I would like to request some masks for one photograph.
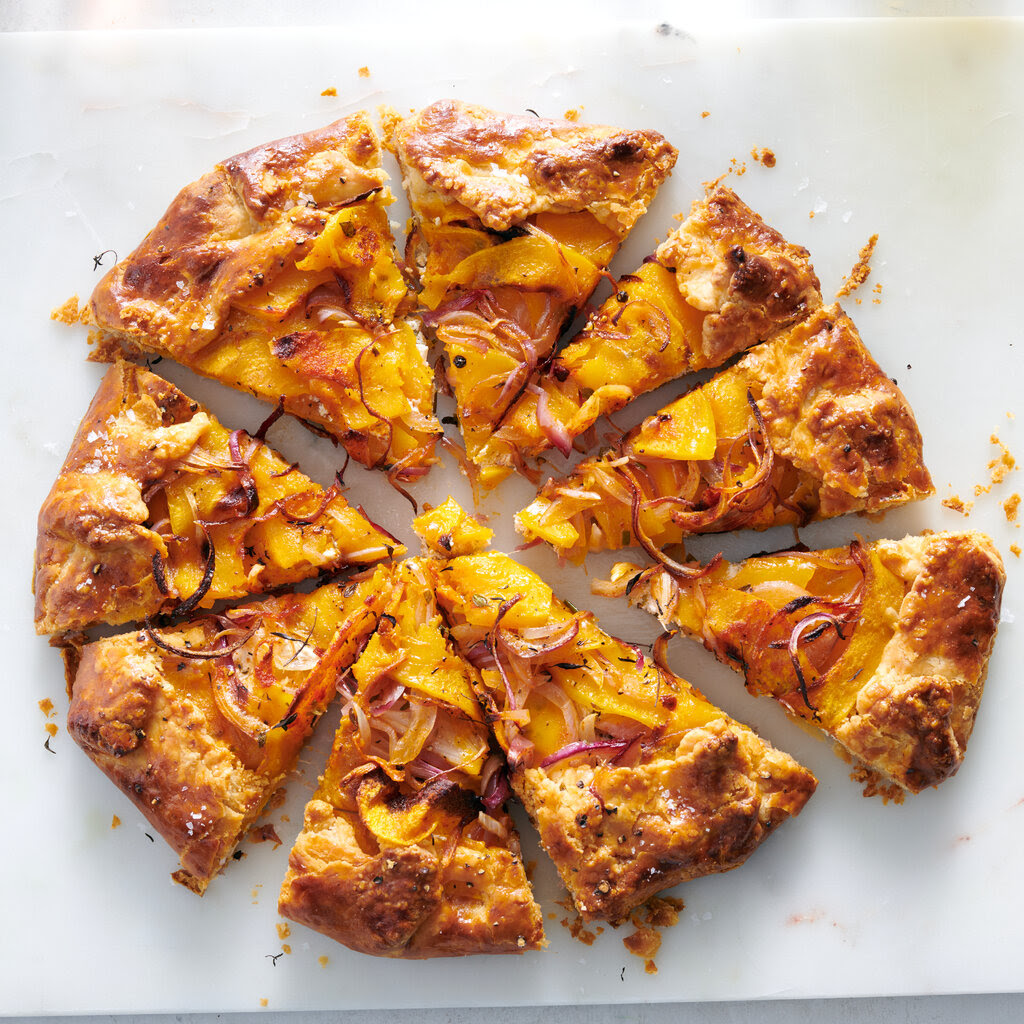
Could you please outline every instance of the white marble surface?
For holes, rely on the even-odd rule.
[[[919,997],[750,1002],[728,1001],[640,1005],[493,1008],[369,1011],[279,1014],[271,1010],[258,1014],[237,1014],[234,1019],[247,1022],[249,1017],[307,1024],[341,1020],[354,1024],[383,1020],[460,1024],[485,1018],[497,1024],[530,1020],[607,1024],[612,1021],[664,1022],[678,1019],[765,1024],[826,1020],[888,1024],[923,1021],[948,1022],[1024,1020],[1024,995],[990,995]],[[298,4],[285,8],[263,3],[120,3],[113,0],[77,4],[6,1],[0,12],[0,30],[21,30],[216,27],[233,25],[302,24],[338,24],[342,17],[352,22],[352,12],[339,12],[339,5],[328,3]],[[954,3],[886,3],[802,4],[733,3],[720,5],[719,14],[742,15],[760,14],[873,15],[893,16],[1009,13],[1010,4]],[[703,19],[707,13],[699,5],[632,4],[632,16],[659,17],[659,10],[679,21],[681,10]],[[984,946],[972,941],[962,952],[965,966],[984,954]],[[206,1024],[222,1018],[204,1014],[175,1017],[191,1024]],[[117,968],[96,951],[96,970],[109,970],[114,979]],[[401,4],[393,5],[413,19],[422,15],[422,8]],[[158,1022],[167,1018],[111,1017],[115,1021]],[[958,942],[956,922],[946,921],[949,942]],[[620,5],[590,4],[588,10],[618,10]],[[5,990],[4,973],[10,966],[0,963],[0,993]],[[487,1003],[486,993],[475,991],[471,1002]],[[365,23],[377,16],[363,13],[355,19]],[[453,992],[451,1002],[463,1002],[462,995]],[[448,12],[462,5],[445,5]],[[568,5],[559,9],[564,19]],[[532,6],[520,3],[517,11]],[[912,960],[913,948],[904,953]],[[1022,987],[1008,982],[1007,989]],[[1024,967],[1018,980],[1024,984]],[[934,987],[942,989],[941,978]]]

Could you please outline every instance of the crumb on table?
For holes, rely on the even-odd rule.
[[[952,495],[942,501],[942,505],[951,510],[959,513],[965,516],[969,515],[973,507],[973,501],[965,501],[957,495]]]
[[[337,97],[337,91],[335,87],[328,87],[321,92],[321,96],[328,97]]]
[[[844,279],[836,294],[836,298],[841,298],[849,295],[866,281],[871,271],[870,261],[878,240],[878,233],[871,235],[867,242],[861,249],[856,262],[850,272]]]

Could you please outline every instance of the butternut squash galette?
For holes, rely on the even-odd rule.
[[[748,691],[773,697],[791,714],[816,725],[872,771],[914,793],[951,777],[961,765],[979,704],[999,618],[1005,574],[1001,559],[988,536],[975,532],[934,534],[819,551],[789,551],[751,558],[736,564],[719,561],[684,578],[660,566],[644,570],[622,562],[614,568],[610,586],[600,586],[601,593],[628,594],[631,602],[699,640],[722,662],[743,673]]]
[[[386,586],[385,569],[353,582],[328,584],[308,594],[283,595],[165,629],[150,628],[64,649],[71,700],[67,728],[80,747],[130,799],[179,856],[181,867],[172,877],[201,895],[295,764],[298,753],[334,693],[337,678],[350,665],[376,625]]]
[[[384,468],[396,482],[420,476],[435,461],[434,446],[442,431],[433,413],[433,379],[418,338],[418,321],[408,315],[414,305],[396,258],[386,207],[393,201],[382,166],[380,143],[365,114],[356,114],[317,130],[263,145],[226,160],[182,190],[138,248],[109,271],[92,294],[92,316],[100,335],[99,359],[121,349],[169,356],[199,373],[258,396],[332,435],[364,466]]]
[[[694,202],[686,220],[633,272],[618,279],[613,294],[592,314],[583,330],[557,352],[535,390],[523,395],[506,419],[505,433],[521,433],[520,450],[533,457],[552,446],[567,454],[573,439],[587,431],[601,416],[615,412],[635,398],[685,374],[722,365],[727,359],[808,318],[821,304],[819,285],[806,249],[788,242],[726,187],[711,186],[704,197]]]
[[[590,613],[573,611],[535,574],[504,554],[481,552],[430,562],[438,601],[464,657],[479,670],[488,717],[508,761],[512,789],[522,801],[582,918],[619,921],[655,893],[685,880],[739,866],[781,822],[800,811],[817,784],[810,772],[707,701],[694,687],[630,645],[600,630]]]
[[[491,488],[520,463],[525,437],[508,417],[522,396],[539,392],[537,379],[554,356],[556,341],[589,298],[623,239],[646,209],[675,163],[677,151],[658,133],[499,113],[456,101],[441,101],[389,126],[388,137],[401,166],[414,217],[406,249],[407,262],[418,271],[425,324],[443,346],[467,455],[479,467],[481,485]],[[547,411],[538,408],[528,436],[542,437]]]
[[[664,549],[693,534],[806,523],[855,511],[877,513],[932,494],[932,482],[923,462],[921,435],[908,402],[865,348],[853,323],[838,306],[824,307],[791,329],[751,351],[730,368],[656,412],[601,455],[582,459],[567,477],[547,480],[533,503],[517,515],[516,528],[529,540],[541,539],[577,563],[590,551],[640,545],[654,559],[675,565]]]
[[[143,369],[119,360],[106,374],[78,430],[61,471],[40,512],[34,579],[36,629],[44,633],[144,620],[165,611],[183,615],[223,599],[237,599],[348,566],[364,566],[403,552],[402,546],[345,500],[337,486],[324,490],[257,438],[239,430],[230,431],[173,385]]]
[[[477,672],[456,653],[443,631],[426,567],[411,559],[394,569],[392,587],[374,633],[347,678],[341,722],[319,788],[306,809],[303,829],[291,852],[279,904],[281,915],[316,929],[362,953],[408,958],[523,952],[544,945],[541,913],[526,878],[516,829],[503,804],[509,793],[503,760],[491,745],[489,730],[474,691]]]

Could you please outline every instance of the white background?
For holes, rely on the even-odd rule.
[[[1021,333],[1014,301],[1024,263],[1013,248],[1021,228],[1015,176],[1021,164],[1020,25],[911,23],[757,26],[709,22],[692,4],[671,7],[671,22],[693,36],[652,37],[667,5],[631,5],[638,26],[622,28],[620,5],[591,4],[579,28],[567,28],[569,7],[547,12],[542,32],[505,25],[498,35],[478,7],[444,6],[463,45],[418,52],[415,13],[362,33],[375,19],[330,5],[131,4],[6,4],[0,27],[114,29],[345,23],[351,33],[208,34],[142,39],[7,39],[0,74],[6,98],[0,219],[10,374],[2,428],[15,482],[1,620],[10,634],[11,738],[2,757],[12,803],[3,857],[9,892],[0,956],[0,1012],[195,1010],[304,1007],[513,1003],[642,1001],[1019,990],[1021,800],[1024,788],[1014,753],[1023,701],[1014,691],[1020,644],[1012,622],[1004,623],[982,714],[964,770],[947,786],[897,807],[862,800],[826,747],[737,690],[736,679],[697,650],[676,644],[676,666],[719,702],[813,767],[823,784],[808,808],[736,874],[683,887],[684,919],[666,937],[653,980],[609,932],[587,950],[549,921],[552,951],[519,961],[399,966],[369,961],[295,930],[292,955],[272,967],[264,954],[279,951],[272,901],[286,851],[253,846],[198,906],[190,894],[169,887],[167,851],[144,840],[137,817],[61,734],[46,755],[37,700],[50,696],[63,714],[59,667],[45,644],[28,636],[25,584],[35,513],[101,371],[80,361],[83,339],[46,322],[45,312],[72,292],[89,293],[93,252],[135,244],[179,186],[228,153],[384,99],[409,106],[446,94],[551,113],[582,104],[585,118],[660,127],[682,151],[676,175],[615,266],[629,270],[708,180],[738,158],[749,170],[729,183],[790,237],[809,246],[826,294],[832,294],[870,232],[881,236],[869,284],[847,306],[879,360],[898,379],[918,413],[940,498],[984,480],[992,430],[1024,457],[1009,411],[1020,412]],[[666,1020],[688,1015],[710,1020],[1012,1020],[1024,1006],[1019,996],[932,999],[690,1004],[686,1007],[485,1011],[491,1019]],[[857,529],[873,537],[963,524],[934,500],[876,523],[831,524],[804,532],[807,543],[830,543]],[[586,582],[535,550],[527,557],[561,589],[631,639],[653,636],[651,622],[586,596]],[[1016,563],[998,501],[1020,487],[1012,475],[1000,492],[980,499],[968,524],[993,531],[1009,562],[1008,617],[1014,613]],[[1011,4],[832,4],[832,14],[1003,13]],[[258,423],[257,407],[177,372],[178,379],[232,423]],[[329,480],[333,452],[284,427],[274,442]],[[389,527],[408,537],[406,510],[385,504],[378,482],[356,474],[352,489]],[[529,491],[512,483],[487,502],[503,548],[515,543],[507,522]],[[480,1009],[388,1014],[395,1019],[478,1021]],[[289,810],[292,835],[316,767],[313,753]],[[751,146],[772,146],[779,164],[769,172],[748,159]],[[779,13],[780,5],[730,4],[717,14]],[[772,537],[730,540],[734,555],[771,545]],[[451,478],[438,474],[418,494],[437,501]],[[548,911],[556,891],[542,864],[539,875]],[[790,4],[787,14],[819,13],[818,5]],[[321,950],[331,956],[331,971],[311,967]],[[368,1009],[351,1020],[383,1019]]]

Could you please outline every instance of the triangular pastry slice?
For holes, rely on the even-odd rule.
[[[378,138],[364,114],[356,114],[320,129],[260,146],[225,161],[182,190],[138,248],[107,273],[91,297],[92,317],[99,330],[101,359],[115,349],[162,354],[225,384],[256,395],[332,435],[364,466],[385,468],[396,480],[415,478],[435,460],[433,448],[442,430],[432,411],[433,377],[417,334],[418,322],[407,315],[413,303],[396,259],[387,208],[391,201]]]
[[[309,926],[360,952],[391,957],[416,958],[522,952],[543,946],[542,917],[527,880],[515,827],[503,804],[509,794],[502,757],[491,747],[488,727],[474,691],[476,672],[459,656],[445,636],[425,568],[412,559],[393,569],[394,582],[375,631],[348,677],[341,722],[319,788],[306,809],[303,829],[291,852],[278,908],[283,916]]]
[[[405,549],[344,499],[337,486],[324,490],[261,441],[240,430],[230,431],[173,385],[142,368],[119,360],[106,374],[78,430],[59,475],[40,512],[34,576],[36,630],[43,633],[143,620],[163,612],[184,614],[223,599],[237,599],[352,565],[365,566]]]
[[[590,613],[577,611],[558,599],[539,577],[504,554],[479,552],[432,563],[438,600],[461,651],[480,671],[489,717],[508,760],[512,788],[521,800],[582,917],[619,922],[652,895],[682,881],[739,866],[779,824],[800,811],[817,784],[810,772],[707,701],[693,686],[664,668],[656,650],[655,660],[601,630]]]
[[[813,723],[873,771],[912,793],[937,784],[958,771],[972,730],[997,629],[1005,574],[1001,559],[988,536],[975,532],[927,534],[821,551],[796,550],[749,558],[734,565],[720,560],[683,579],[659,566],[647,570],[621,563],[613,569],[612,586],[601,586],[602,594],[628,593],[630,602],[658,616],[666,627],[677,627],[701,641],[720,661],[743,673],[749,692],[773,696],[793,715]]]
[[[521,462],[520,439],[499,430],[520,396],[536,387],[537,374],[552,358],[559,335],[585,305],[623,239],[647,207],[674,164],[677,152],[660,134],[496,112],[456,101],[441,101],[389,126],[389,139],[400,162],[414,217],[405,255],[419,273],[425,324],[443,347],[468,457],[479,467],[481,484],[491,487]]]
[[[663,549],[693,534],[806,523],[856,511],[874,514],[932,494],[932,482],[923,462],[921,434],[905,397],[869,354],[850,318],[836,305],[819,308],[810,318],[741,357],[740,361],[658,411],[599,456],[582,459],[566,477],[547,480],[534,502],[516,516],[516,528],[529,540],[543,539],[573,561],[582,561],[586,552],[640,545],[654,558],[672,564]]]
[[[128,797],[179,856],[181,867],[172,877],[201,895],[292,769],[300,749],[335,692],[336,679],[349,666],[374,627],[386,587],[385,569],[358,581],[327,584],[309,594],[283,595],[165,629],[150,628],[65,649],[71,698],[67,729],[82,749]]]
[[[507,417],[498,436],[516,437],[523,454],[534,456],[553,446],[568,454],[573,439],[587,431],[601,416],[613,413],[637,397],[685,374],[722,365],[730,358],[806,319],[821,305],[820,287],[806,249],[789,242],[728,188],[717,184],[693,204],[688,216],[635,271],[618,279],[614,292],[589,319],[582,331],[561,348],[538,383],[537,390],[523,396]]]

